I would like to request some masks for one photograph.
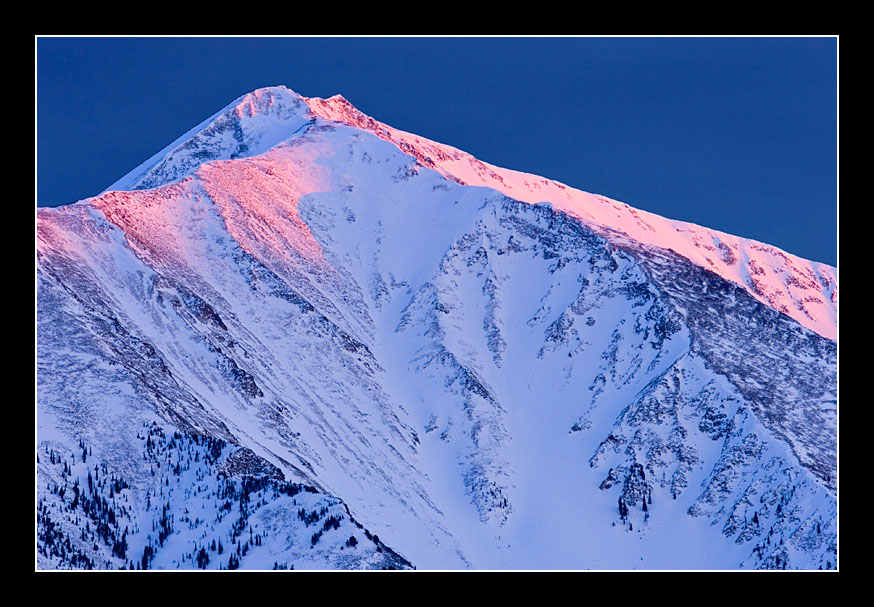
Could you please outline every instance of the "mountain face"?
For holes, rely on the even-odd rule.
[[[771,246],[657,216],[542,178],[494,167],[453,148],[393,129],[362,114],[341,97],[309,100],[281,86],[244,95],[91,200],[37,211],[37,567],[46,568],[790,569],[834,569],[837,565],[837,269],[797,258]]]

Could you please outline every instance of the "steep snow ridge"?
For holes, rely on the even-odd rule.
[[[38,211],[38,393],[40,449],[71,450],[79,440],[107,446],[99,456],[115,474],[131,477],[141,459],[141,429],[153,414],[187,434],[208,435],[245,448],[279,468],[292,482],[305,482],[347,504],[348,512],[418,568],[829,568],[836,563],[835,342],[805,328],[702,263],[660,246],[634,241],[621,219],[639,212],[604,199],[619,219],[620,232],[550,204],[532,204],[444,173],[436,161],[439,143],[394,141],[388,128],[358,116],[342,98],[303,101],[282,88],[258,91],[219,114],[236,127],[213,129],[220,135],[260,123],[261,141],[278,140],[266,151],[253,144],[230,159],[238,140],[204,135],[146,173],[162,185],[151,188],[131,177],[134,191],[112,191],[74,205]],[[342,535],[334,536],[333,553],[313,555],[327,566],[345,566]],[[291,510],[283,506],[269,522],[277,535]],[[458,151],[457,165],[488,171]],[[290,132],[282,126],[288,118],[302,126]],[[220,524],[217,538],[234,534]],[[295,543],[309,537],[298,527]]]
[[[307,106],[302,97],[284,87],[267,87],[243,95],[228,106],[189,131],[109,187],[104,191],[146,189],[176,181],[190,174],[206,161],[255,156],[286,140],[305,128],[312,118]]]
[[[747,399],[762,424],[791,447],[799,461],[813,472],[831,490],[836,490],[837,470],[837,431],[836,426],[837,378],[837,344],[806,329],[782,314],[758,302],[745,290],[694,264],[681,262],[682,258],[675,253],[643,245],[628,245],[637,249],[637,255],[653,283],[682,315],[684,323],[694,334],[692,350],[704,358],[709,368],[728,379]]]
[[[791,317],[804,326],[830,339],[837,338],[837,270],[828,265],[802,259],[771,246],[680,221],[667,219],[602,196],[590,194],[542,177],[490,165],[452,147],[392,128],[362,113],[340,95],[327,99],[305,98],[313,112],[317,115],[365,129],[398,146],[401,150],[414,156],[424,165],[461,184],[490,187],[518,200],[530,203],[549,202],[555,208],[579,218],[596,229],[600,226],[624,233],[638,242],[673,250],[690,260],[742,286],[761,302]]]
[[[354,499],[349,506],[381,527],[393,525],[398,535],[419,546],[417,556],[434,550],[434,536],[442,548],[425,561],[449,568],[464,565],[423,486],[426,480],[415,468],[415,436],[380,384],[386,379],[371,351],[366,310],[362,312],[355,280],[346,280],[322,257],[323,249],[297,214],[299,202],[325,188],[325,202],[333,203],[334,177],[328,178],[317,168],[332,157],[334,147],[312,139],[277,148],[264,156],[211,163],[181,181],[148,190],[111,193],[57,210],[40,211],[40,253],[46,273],[56,269],[68,255],[88,273],[52,272],[40,285],[44,302],[65,285],[97,302],[79,305],[66,324],[86,326],[99,316],[93,307],[112,308],[102,315],[118,319],[116,331],[92,331],[98,341],[106,341],[107,359],[130,370],[129,376],[112,381],[130,386],[159,411],[167,410],[161,403],[194,403],[197,410],[176,411],[188,424],[245,445],[280,466],[290,476]],[[148,344],[177,394],[161,383],[158,369],[140,371],[140,356],[125,344],[134,337]],[[376,184],[409,165],[409,158],[374,137],[391,159]],[[50,369],[55,326],[40,335],[45,368]],[[46,411],[63,380],[49,373],[53,384],[41,392],[41,408]],[[80,411],[62,411],[57,425],[76,427]],[[133,398],[122,405],[114,394],[105,406],[123,411],[137,408]],[[55,315],[57,306],[43,304],[40,311],[47,320]],[[332,213],[331,206],[318,206],[310,220]],[[95,226],[102,226],[110,238],[94,238]],[[100,377],[88,371],[83,380],[100,383]],[[106,428],[95,414],[94,428]],[[301,175],[301,164],[313,173]],[[330,138],[333,128],[321,134]]]
[[[664,218],[603,196],[587,193],[553,180],[491,165],[455,148],[395,129],[362,113],[340,95],[324,99],[303,97],[283,86],[262,88],[244,95],[115,183],[108,190],[144,189],[177,180],[189,174],[206,161],[255,156],[306,130],[317,117],[364,129],[397,146],[401,151],[414,157],[422,164],[461,184],[489,187],[520,201],[531,203],[549,202],[555,208],[579,218],[596,229],[605,228],[604,233],[621,232],[638,242],[669,249],[743,287],[760,301],[829,339],[837,338],[837,271],[834,267],[800,258],[768,245],[685,222]]]

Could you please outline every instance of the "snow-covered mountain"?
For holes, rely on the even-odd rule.
[[[37,213],[37,451],[37,567],[291,568],[546,569],[638,569],[837,568],[837,269],[798,258],[768,245],[657,216],[547,179],[491,166],[459,150],[393,129],[362,114],[341,97],[311,100],[279,86],[247,94],[190,131],[95,198]]]

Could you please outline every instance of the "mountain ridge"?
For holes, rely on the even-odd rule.
[[[762,301],[761,294],[712,270],[699,246],[700,263],[633,235],[656,223],[625,205],[575,192],[622,217],[645,217],[620,231],[562,210],[560,203],[534,204],[471,181],[504,182],[537,198],[556,182],[525,186],[518,174],[477,164],[447,148],[370,122],[338,96],[320,103],[280,89],[261,89],[216,114],[217,119],[129,178],[128,186],[67,207],[38,210],[38,437],[41,448],[86,442],[116,471],[128,469],[142,448],[141,423],[155,421],[247,449],[291,479],[342,500],[350,516],[374,532],[406,563],[421,568],[831,568],[836,565],[836,344]],[[260,519],[272,540],[251,550],[288,553],[278,536],[279,519]],[[348,546],[338,541],[321,566],[335,567]],[[278,130],[258,112],[269,110],[284,124]],[[760,251],[799,271],[799,262]],[[473,169],[444,175],[455,162]],[[228,533],[219,521],[208,533]]]
[[[410,154],[425,166],[460,184],[489,187],[513,198],[530,203],[547,202],[607,234],[619,232],[634,240],[674,250],[688,259],[742,286],[760,301],[789,316],[804,326],[830,339],[837,339],[837,269],[827,264],[805,260],[770,245],[681,221],[667,219],[600,195],[590,194],[553,180],[491,165],[455,148],[395,129],[361,112],[340,94],[326,99],[304,97],[283,86],[258,89],[243,96],[154,156],[145,165],[160,157],[165,162],[172,159],[165,151],[177,143],[190,141],[192,134],[205,124],[216,126],[215,117],[253,118],[263,114],[278,116],[283,127],[267,137],[268,142],[277,143],[299,132],[307,123],[294,121],[290,127],[283,123],[297,111],[309,121],[317,117],[360,128],[396,145],[402,152]],[[188,173],[184,170],[140,183],[143,164],[107,189],[131,189],[165,183]],[[244,149],[243,155],[257,155],[268,144],[259,140],[257,145],[237,144],[236,150]],[[222,155],[233,157],[236,153],[225,150]],[[201,158],[188,169],[199,166]],[[281,109],[274,112],[274,102]],[[219,130],[231,130],[224,125]]]

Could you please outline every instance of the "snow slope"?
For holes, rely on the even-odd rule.
[[[462,184],[490,187],[518,200],[531,203],[548,202],[556,209],[578,218],[600,233],[620,232],[634,241],[672,250],[693,262],[743,287],[760,301],[789,316],[804,326],[828,338],[837,339],[837,269],[825,264],[804,260],[768,245],[680,221],[666,219],[608,198],[583,192],[549,179],[489,165],[459,150],[384,125],[361,113],[340,95],[326,99],[306,99],[312,112],[319,116],[365,129],[411,153],[425,165]]]
[[[259,89],[241,97],[228,107],[189,132],[111,186],[108,190],[148,188],[177,179],[195,169],[206,160],[255,155],[293,135],[315,117],[341,122],[370,132],[414,156],[422,164],[461,184],[490,187],[520,201],[532,203],[547,202],[606,234],[621,233],[634,241],[669,249],[743,287],[760,301],[824,336],[835,340],[837,335],[837,273],[835,267],[802,259],[771,246],[680,221],[667,219],[602,196],[586,193],[549,179],[494,166],[479,160],[462,151],[392,128],[362,113],[340,95],[326,99],[302,97],[284,86]]]
[[[359,113],[342,98],[307,99],[279,86],[245,95],[97,196],[66,207],[38,210],[38,449],[77,450],[79,442],[100,445],[100,464],[130,479],[142,454],[143,423],[222,441],[279,470],[287,482],[305,484],[378,537],[384,552],[350,561],[340,540],[313,561],[279,542],[268,549],[293,565],[357,568],[390,564],[428,569],[834,568],[836,564],[836,271],[760,244],[658,217],[536,177],[492,167],[454,149],[394,130]],[[59,506],[42,459],[37,473],[42,499]],[[264,568],[270,559],[243,559],[240,566]],[[208,538],[234,535],[217,522]],[[109,556],[93,562],[117,567]],[[154,566],[175,565],[155,557]]]

